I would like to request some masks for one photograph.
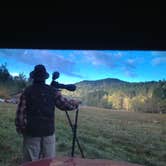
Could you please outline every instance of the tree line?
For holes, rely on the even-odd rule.
[[[17,76],[12,76],[9,72],[7,68],[7,64],[1,64],[0,67],[0,98],[9,98],[13,95],[18,93],[22,91],[23,87],[24,89],[27,84],[28,84],[29,80],[27,80],[25,75],[23,74],[25,73],[19,73],[19,75]]]

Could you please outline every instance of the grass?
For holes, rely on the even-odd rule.
[[[112,111],[105,109],[99,109],[87,107],[81,107],[79,113],[78,126],[77,135],[79,139],[81,145],[84,151],[86,158],[95,159],[93,158],[107,159],[131,162],[149,166],[166,166],[166,114],[149,114],[145,113],[123,112],[118,112]],[[21,156],[22,137],[17,135],[14,124],[14,119],[15,115],[16,105],[10,104],[4,104],[0,103],[0,165],[5,166],[15,166],[20,164],[22,155]],[[56,111],[56,135],[57,145],[56,150],[58,156],[69,156],[71,152],[72,138],[72,134],[65,113],[62,111]],[[74,112],[70,112],[70,117],[74,120]],[[76,147],[76,156],[80,156],[79,150]]]

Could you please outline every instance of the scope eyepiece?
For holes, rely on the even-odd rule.
[[[58,72],[53,72],[52,77],[53,80],[57,79],[58,78],[59,78],[60,73]]]

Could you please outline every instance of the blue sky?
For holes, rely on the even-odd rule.
[[[126,51],[98,50],[46,50],[24,49],[0,49],[0,64],[7,63],[7,67],[9,71],[12,75],[17,75],[20,73],[24,73],[28,79],[29,73],[33,70],[35,65],[40,64],[45,65],[47,70],[50,75],[50,79],[47,79],[47,83],[50,83],[52,74],[52,72],[57,71],[61,74],[57,81],[61,83],[75,83],[84,80],[95,80],[107,78],[117,78],[126,81],[131,82],[135,82],[156,81],[166,79],[166,51]]]

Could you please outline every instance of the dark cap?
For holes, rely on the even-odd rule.
[[[41,80],[41,81],[49,78],[49,75],[46,70],[45,66],[41,64],[35,66],[33,71],[31,72],[30,73],[30,78],[34,79],[35,80]]]

